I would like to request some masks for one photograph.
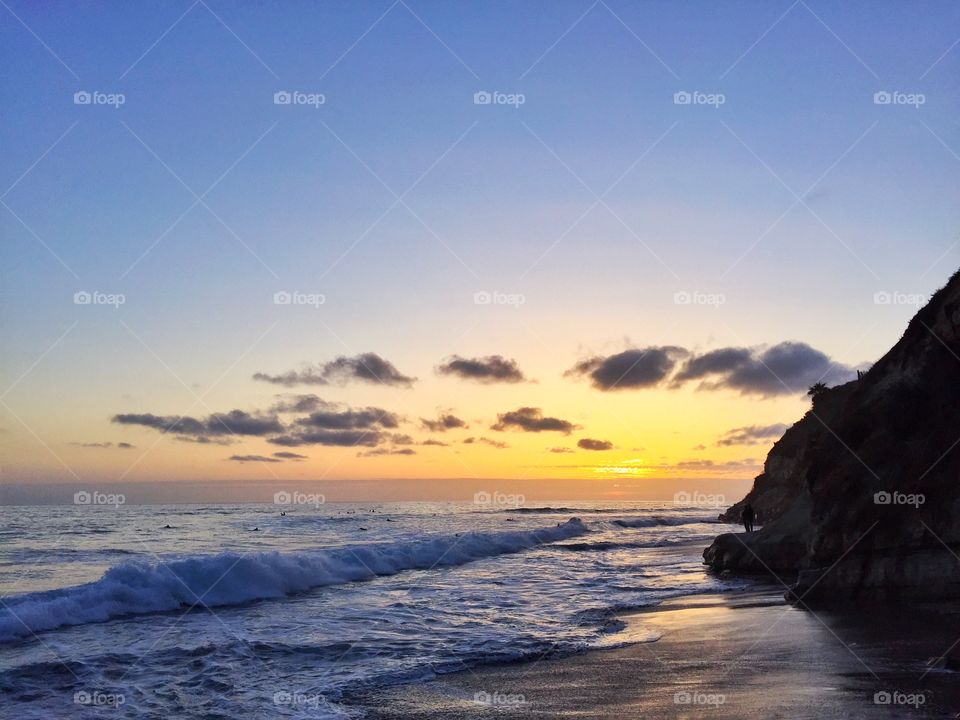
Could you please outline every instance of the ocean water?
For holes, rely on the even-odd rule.
[[[5,711],[20,719],[61,717],[168,718],[353,717],[357,712],[346,707],[351,694],[381,685],[418,681],[483,664],[562,654],[653,639],[627,635],[615,612],[655,604],[670,596],[728,590],[744,583],[709,576],[701,563],[701,549],[728,526],[716,523],[716,509],[640,503],[577,504],[565,507],[496,507],[448,503],[328,504],[281,507],[274,505],[9,507],[0,509],[0,683]]]

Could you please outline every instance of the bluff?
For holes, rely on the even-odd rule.
[[[792,597],[808,602],[838,600],[960,597],[960,271],[912,319],[900,340],[858,380],[828,390],[814,398],[811,409],[773,446],[749,494],[721,515],[721,520],[738,521],[745,501],[753,506],[763,527],[754,533],[722,534],[704,552],[704,560],[713,570],[746,573],[773,573],[797,578]]]

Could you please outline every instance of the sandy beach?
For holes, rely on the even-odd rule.
[[[511,718],[548,717],[616,718],[881,718],[956,717],[960,707],[960,688],[954,672],[930,667],[930,660],[942,657],[960,637],[960,611],[956,608],[921,606],[806,611],[786,604],[777,589],[741,593],[693,596],[667,601],[653,609],[621,616],[626,625],[624,636],[648,640],[572,656],[469,669],[426,683],[402,686],[355,697],[353,701],[374,718]]]

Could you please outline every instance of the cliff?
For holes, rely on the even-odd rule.
[[[751,502],[764,526],[752,534],[722,534],[704,553],[705,562],[717,571],[768,572],[798,577],[793,596],[809,602],[867,597],[875,599],[960,597],[960,276],[958,272],[913,318],[898,343],[858,380],[829,390],[817,397],[810,411],[775,444],[749,494],[720,517],[737,522],[744,502]]]

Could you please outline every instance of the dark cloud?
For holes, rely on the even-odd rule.
[[[77,447],[88,448],[97,448],[101,449],[105,448],[109,448],[113,446],[113,443],[108,441],[109,442],[70,442],[69,444]]]
[[[755,459],[751,458],[746,458],[739,460],[732,460],[721,463],[717,463],[711,460],[701,460],[701,459],[681,461],[672,466],[661,466],[664,467],[671,467],[682,470],[690,470],[720,472],[754,470],[759,467]]]
[[[178,435],[173,438],[175,441],[188,443],[205,444],[203,445],[210,444],[224,446],[233,444],[236,442],[230,437],[225,437],[213,438],[205,436],[198,436],[194,437],[190,436]]]
[[[728,431],[718,440],[717,444],[721,446],[748,445],[753,445],[767,442],[771,439],[778,438],[783,435],[788,426],[782,423],[763,426],[750,426],[732,429]]]
[[[596,451],[605,451],[613,448],[613,443],[609,441],[586,438],[583,438],[578,441],[577,445],[582,449]]]
[[[410,435],[406,434],[393,434],[390,439],[393,444],[398,445],[411,445],[415,443],[414,439]]]
[[[428,439],[421,442],[420,444],[424,446],[434,446],[447,447],[448,443],[433,439]]]
[[[571,422],[557,418],[549,417],[544,417],[540,408],[522,407],[516,410],[498,415],[498,421],[490,428],[497,431],[504,431],[511,428],[531,432],[555,431],[567,434],[578,427]]]
[[[228,460],[242,463],[249,462],[278,463],[282,462],[280,459],[259,455],[233,455],[228,458]]]
[[[465,444],[472,444],[481,443],[499,449],[506,449],[510,447],[507,443],[484,437],[473,438],[475,437],[469,437],[462,442]]]
[[[449,414],[441,414],[437,420],[429,420],[421,417],[421,424],[423,428],[433,432],[444,432],[451,429],[462,428],[466,428],[467,424],[460,418],[448,413]]]
[[[126,442],[119,442],[118,444],[117,442],[117,447],[121,449],[134,449],[136,446],[130,443]]]
[[[336,406],[331,406],[326,409],[313,412],[307,416],[294,421],[295,426],[307,428],[317,428],[337,430],[346,429],[366,429],[380,427],[393,429],[399,426],[399,418],[395,414],[381,408],[371,407],[352,409],[341,409]]]
[[[233,410],[226,413],[213,413],[203,420],[187,416],[158,416],[150,413],[134,414],[120,414],[113,416],[112,421],[119,424],[144,426],[165,433],[169,432],[202,443],[201,438],[215,438],[232,435],[261,437],[281,432],[285,429],[275,415],[255,415],[239,410]]]
[[[515,383],[524,381],[525,377],[515,360],[505,358],[500,355],[494,355],[477,358],[465,358],[454,355],[441,363],[436,370],[438,374],[455,376],[464,379],[473,380],[484,383]]]
[[[368,457],[392,455],[403,455],[407,456],[416,454],[416,451],[410,448],[379,448],[369,451],[358,453],[356,457]]]
[[[253,379],[290,387],[301,385],[327,385],[332,383],[343,385],[353,381],[357,381],[403,387],[410,387],[417,378],[404,375],[391,363],[375,353],[369,352],[352,357],[340,356],[329,362],[313,366],[306,366],[299,371],[293,370],[277,375],[258,372],[253,375]]]
[[[307,456],[293,452],[287,451],[282,451],[280,452],[274,452],[272,457],[278,458],[284,460],[288,460],[299,461],[309,458]]]
[[[767,348],[724,348],[691,358],[676,376],[675,382],[679,383],[691,380],[700,380],[700,389],[732,389],[744,394],[767,396],[802,393],[818,381],[830,385],[856,378],[855,369],[833,361],[824,353],[802,342],[784,342]]]
[[[277,396],[279,400],[269,409],[274,413],[308,413],[331,405],[314,394],[295,394],[289,395]]]
[[[621,389],[632,389],[656,386],[669,376],[679,361],[689,354],[684,348],[671,346],[631,349],[607,357],[596,356],[581,361],[565,373],[566,376],[588,376],[595,388],[605,391]]]
[[[378,430],[328,430],[324,429],[316,430],[305,430],[298,432],[269,438],[267,442],[284,447],[298,447],[308,445],[317,445],[341,447],[357,446],[372,447],[379,445],[388,438],[386,434]]]
[[[575,451],[569,448],[561,447],[551,447],[548,451],[552,453],[559,454],[571,454],[575,452]]]

